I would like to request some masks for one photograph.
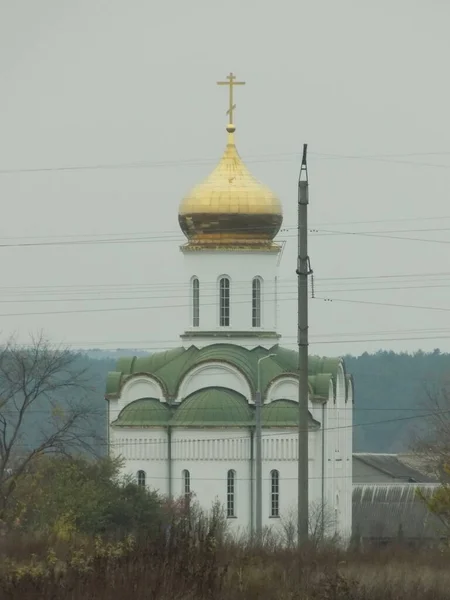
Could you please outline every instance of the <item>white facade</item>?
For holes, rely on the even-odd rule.
[[[193,250],[188,247],[182,247],[186,288],[190,290],[190,301],[186,311],[186,322],[185,331],[182,337],[184,343],[192,342],[199,346],[212,343],[237,343],[246,347],[260,346],[271,347],[280,336],[276,336],[278,320],[278,289],[277,276],[281,247],[275,246],[265,250],[240,250],[215,249]],[[223,279],[229,281],[229,325],[224,325],[220,309],[220,286]],[[195,294],[198,293],[198,310],[195,306]]]
[[[227,126],[228,142],[224,155],[215,170],[182,201],[179,213],[180,226],[189,241],[181,249],[183,256],[183,279],[189,294],[185,325],[181,334],[182,347],[141,359],[123,359],[107,379],[110,453],[124,457],[124,470],[140,483],[173,498],[192,492],[202,507],[208,510],[217,499],[224,505],[231,527],[247,534],[254,529],[255,505],[255,398],[257,390],[262,395],[263,525],[278,528],[287,519],[296,522],[298,463],[297,425],[298,421],[298,382],[296,354],[279,346],[278,324],[279,294],[277,275],[283,248],[273,242],[282,222],[282,208],[278,198],[252,176],[239,157],[234,142],[234,123]],[[338,533],[344,540],[350,537],[352,517],[352,381],[346,374],[343,362],[337,359],[315,359],[310,361],[310,376],[309,487],[313,531],[324,528],[326,534]]]
[[[185,492],[185,472],[189,472],[189,490],[205,509],[210,509],[214,501],[219,500],[226,509],[230,499],[227,474],[231,471],[235,473],[234,508],[228,519],[235,531],[250,532],[254,523],[255,495],[255,469],[253,435],[251,428],[214,428],[114,427],[110,429],[110,448],[112,453],[125,459],[125,472],[137,478],[140,471],[145,472],[145,484],[163,495],[178,497]],[[324,402],[310,402],[310,413],[321,426],[309,434],[309,462],[311,519],[320,519],[320,507],[324,507],[325,526],[328,533],[336,532],[346,540],[351,534],[352,452],[352,395],[351,382],[346,380],[343,365],[339,365],[334,384],[330,383],[328,400]],[[264,526],[279,527],[283,519],[290,519],[295,512],[297,499],[297,436],[295,428],[276,429],[267,427],[263,432],[263,522]],[[138,375],[133,377],[123,386],[119,397],[109,400],[109,419],[111,424],[125,407],[139,398],[157,398],[160,390],[151,376]],[[248,385],[237,369],[215,363],[215,371],[209,372],[215,383],[234,390],[246,397],[250,405],[253,401]],[[277,380],[269,386],[264,402],[265,406],[280,399],[297,400],[297,379],[292,375]],[[203,379],[209,368],[207,364],[184,377],[180,387],[188,397],[194,391],[211,385],[211,379]],[[279,473],[278,491],[274,487],[273,470]],[[273,502],[278,502],[279,510],[273,510]],[[316,530],[319,523],[313,521],[312,528]],[[168,402],[164,397],[159,396],[162,403]]]

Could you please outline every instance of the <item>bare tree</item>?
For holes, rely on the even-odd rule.
[[[314,545],[318,545],[322,542],[332,540],[336,534],[336,522],[334,512],[321,502],[312,502],[309,508],[309,536],[310,542]],[[292,507],[281,517],[280,522],[282,533],[283,543],[289,547],[296,547],[298,538],[297,533],[297,507]]]
[[[92,417],[95,412],[90,406],[87,397],[89,390],[86,372],[76,368],[77,356],[67,348],[52,345],[42,334],[32,338],[30,345],[20,345],[13,336],[0,349],[0,517],[2,517],[14,490],[17,480],[32,464],[35,459],[45,453],[55,453],[69,455],[82,451],[90,453],[96,453],[95,445],[98,435],[92,428]],[[32,441],[29,435],[31,428],[34,433]],[[44,421],[45,425],[34,425]]]
[[[417,467],[440,480],[448,481],[448,468],[450,464],[450,381],[442,381],[424,386],[422,406],[423,415],[418,415],[419,419],[415,420],[415,426],[412,432],[411,448],[418,462]]]

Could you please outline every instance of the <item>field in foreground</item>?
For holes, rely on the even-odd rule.
[[[194,531],[188,527],[170,533],[166,530],[145,541],[126,540],[112,543],[96,540],[81,540],[66,542],[25,537],[4,538],[0,543],[0,598],[12,600],[34,600],[38,598],[56,600],[152,600],[288,600],[345,600],[439,600],[449,598],[450,582],[450,553],[446,550],[411,550],[401,547],[363,552],[343,552],[329,548],[319,550],[311,548],[300,551],[283,549],[274,545],[256,549],[249,544],[236,544],[220,541],[207,529]]]

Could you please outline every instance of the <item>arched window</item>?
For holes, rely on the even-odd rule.
[[[196,276],[192,281],[192,321],[193,327],[199,327],[200,323],[200,299],[199,280]]]
[[[261,327],[261,278],[255,277],[252,282],[252,327]]]
[[[271,498],[270,517],[279,517],[279,470],[272,470],[270,474],[271,484]]]
[[[231,518],[236,516],[235,498],[236,490],[236,472],[233,470],[229,470],[227,474],[227,517]]]
[[[183,470],[182,473],[182,492],[186,499],[187,498],[189,497],[191,492],[190,477],[190,472],[187,470]]]
[[[143,470],[139,470],[137,473],[137,482],[138,486],[143,487],[145,487],[146,483],[146,474]]]
[[[220,326],[228,327],[230,324],[230,280],[226,277],[221,277],[219,284],[219,320]]]

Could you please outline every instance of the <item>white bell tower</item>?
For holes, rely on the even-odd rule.
[[[184,257],[185,282],[189,290],[189,299],[185,330],[181,337],[184,343],[200,346],[222,342],[233,343],[248,347],[262,346],[269,348],[278,342],[277,325],[277,272],[282,247],[273,241],[282,224],[282,209],[280,201],[270,189],[256,180],[242,161],[235,147],[233,115],[235,106],[233,102],[233,86],[245,83],[235,81],[235,77],[231,72],[226,81],[218,85],[229,85],[229,122],[227,126],[228,141],[224,154],[216,167],[204,181],[192,189],[181,203],[179,211],[180,226],[188,241],[181,247]]]

